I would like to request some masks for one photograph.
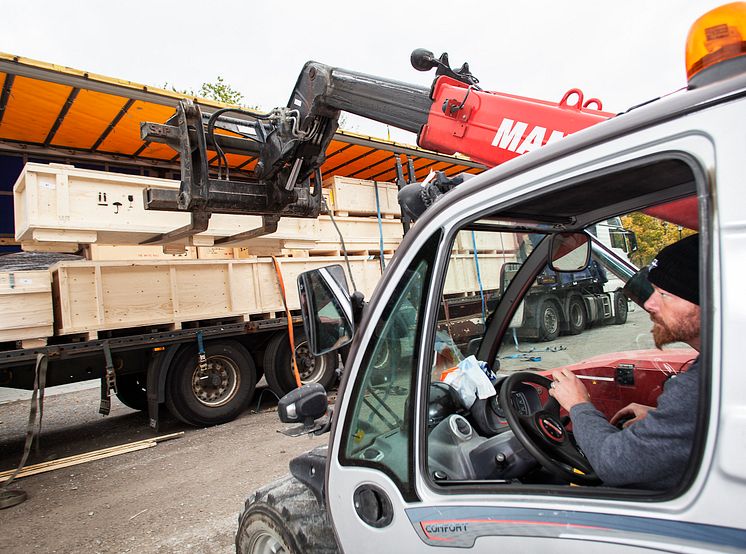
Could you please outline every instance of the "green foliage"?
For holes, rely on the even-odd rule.
[[[215,82],[202,84],[199,90],[195,92],[193,89],[178,89],[172,85],[166,83],[163,88],[169,89],[175,92],[209,99],[229,104],[240,105],[244,99],[243,94],[224,81],[222,77],[218,76]]]
[[[218,76],[214,83],[202,83],[198,96],[211,99],[225,103],[230,104],[240,105],[243,100],[243,95],[229,84],[225,83],[222,77]]]
[[[695,231],[649,216],[640,212],[634,212],[621,218],[625,228],[636,233],[638,245],[638,250],[632,254],[631,261],[639,267],[643,267],[651,262],[662,248],[677,241],[682,238],[695,233]]]

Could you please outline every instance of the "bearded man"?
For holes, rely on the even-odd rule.
[[[699,393],[699,356],[688,370],[670,378],[666,383],[655,408],[633,403],[621,410],[609,421],[593,406],[583,383],[570,370],[554,370],[550,394],[569,412],[576,441],[598,476],[605,485],[667,490],[680,481],[687,467],[695,434]],[[701,347],[699,293],[699,236],[692,235],[664,248],[650,265],[647,279],[652,286],[652,292],[643,305],[653,323],[652,333],[657,348],[676,342],[685,342],[699,352]],[[615,426],[618,422],[627,419],[622,430]]]

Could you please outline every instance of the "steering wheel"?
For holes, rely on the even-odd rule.
[[[556,476],[573,483],[585,485],[597,485],[601,482],[588,461],[573,443],[560,419],[559,404],[552,396],[540,409],[529,415],[522,415],[513,404],[512,395],[519,383],[533,383],[549,391],[551,380],[538,374],[530,372],[516,372],[505,379],[500,389],[499,401],[508,422],[515,435],[523,445],[537,460],[542,466]]]

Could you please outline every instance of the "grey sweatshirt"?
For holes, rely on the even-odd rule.
[[[699,392],[699,357],[687,371],[669,379],[658,399],[657,409],[651,410],[645,418],[621,430],[611,425],[591,403],[584,403],[573,406],[570,411],[575,439],[604,485],[615,486],[629,486],[648,489],[665,489],[674,486],[681,478],[687,466],[695,433]]]

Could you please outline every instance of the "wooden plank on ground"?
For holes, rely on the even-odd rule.
[[[20,471],[15,479],[68,467],[92,461],[103,459],[114,456],[153,447],[159,443],[178,438],[184,435],[184,432],[179,432],[146,439],[140,441],[98,450],[28,466]],[[0,483],[7,481],[16,470],[12,469],[6,471],[0,472]]]

